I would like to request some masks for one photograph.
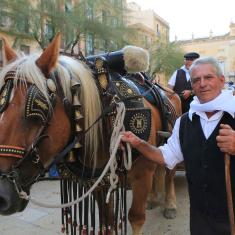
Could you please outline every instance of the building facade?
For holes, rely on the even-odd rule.
[[[130,40],[134,45],[149,49],[153,43],[160,42],[169,42],[169,24],[152,10],[142,10],[140,6],[134,2],[129,2],[126,7],[127,11],[125,19],[126,17],[126,24],[131,28],[137,29],[136,30],[137,34],[132,38],[130,38]]]
[[[91,23],[89,27],[93,27],[91,22],[99,23],[103,31],[103,35],[99,36],[96,34],[83,29],[82,33],[79,36],[78,42],[74,48],[74,52],[82,51],[84,55],[98,54],[113,50],[117,50],[121,48],[120,44],[117,43],[117,38],[113,36],[114,40],[106,37],[106,33],[110,33],[110,28],[122,28],[131,29],[130,32],[135,32],[134,34],[130,33],[130,37],[125,38],[126,44],[130,44],[142,47],[146,49],[150,49],[152,44],[158,42],[169,42],[169,24],[152,10],[142,10],[135,2],[127,3],[126,0],[110,0],[102,1],[102,4],[98,4],[97,0],[61,0],[59,1],[51,0],[51,8],[53,5],[53,1],[57,9],[68,14],[74,12],[82,7],[84,8],[83,15],[78,16],[82,18],[80,20],[86,19],[87,23]],[[10,9],[6,9],[11,5],[2,5],[0,12],[0,67],[4,65],[1,36],[6,37],[13,46],[19,51],[21,51],[26,54],[41,50],[42,45],[39,44],[30,34],[32,22],[29,20],[20,21],[20,27],[18,26],[13,33],[15,25],[17,26],[16,19],[11,19],[7,14]],[[36,31],[42,39],[46,35],[48,39],[53,36],[56,31],[61,28],[57,25],[57,29],[53,28],[53,19],[49,18],[54,15],[52,11],[51,14],[45,14],[45,9],[41,15],[41,13],[36,17],[41,17],[40,24]],[[35,8],[40,9],[39,5],[41,2],[37,0],[28,0]],[[65,49],[67,39],[64,38],[60,48]],[[77,33],[81,28],[81,26],[76,27],[72,26]],[[57,17],[65,17],[62,13],[61,15],[57,15]],[[120,32],[120,38],[122,35]]]
[[[208,56],[212,56],[218,59],[227,81],[231,81],[235,82],[235,23],[231,23],[230,26],[230,30],[227,34],[220,36],[213,36],[211,32],[209,36],[210,37],[203,38],[199,38],[188,40],[180,41],[178,42],[182,48],[185,52],[193,51],[198,52],[201,56],[202,57]]]

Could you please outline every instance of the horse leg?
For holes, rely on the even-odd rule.
[[[152,209],[158,206],[163,204],[165,193],[164,195],[165,189],[165,167],[161,166],[157,166],[153,178],[152,189],[148,196],[147,207],[148,210]]]
[[[146,217],[146,213],[145,213],[147,198],[152,186],[152,180],[155,168],[156,165],[150,162],[148,162],[144,159],[138,159],[133,168],[129,174],[132,190],[133,195],[131,207],[129,211],[128,218],[132,228],[132,234],[135,235],[140,235],[142,234],[142,230]]]
[[[166,168],[165,186],[166,195],[165,196],[165,205],[163,213],[165,218],[170,219],[172,219],[176,217],[177,212],[176,203],[176,199],[174,183],[174,178],[176,170],[176,168],[172,169],[174,170],[168,170],[170,169]]]
[[[108,203],[104,202],[106,201],[107,190],[101,190],[96,192],[95,196],[97,203],[99,215],[99,234],[101,235],[105,235],[109,234],[110,235],[114,234],[114,209],[113,211],[114,205],[114,198],[112,193],[110,196],[109,201]]]

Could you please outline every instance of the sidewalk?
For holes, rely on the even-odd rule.
[[[61,209],[51,209],[39,207],[29,203],[28,207],[21,213],[19,213],[9,216],[0,216],[0,235],[54,235],[61,234]],[[188,225],[189,223],[189,212],[187,190],[185,181],[185,177],[182,173],[175,178],[178,210],[177,218],[172,220],[168,220],[164,218],[159,207],[147,212],[147,220],[144,229],[144,235],[189,235]],[[59,181],[43,181],[34,185],[31,190],[31,195],[38,200],[47,203],[57,204],[60,200],[59,185]],[[131,190],[128,193],[128,205],[130,205],[131,197]],[[128,234],[132,234],[129,226],[128,230]]]

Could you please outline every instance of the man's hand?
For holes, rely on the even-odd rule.
[[[192,92],[191,90],[185,90],[181,92],[182,96],[185,100],[187,99],[191,96]]]
[[[221,124],[220,127],[219,134],[216,138],[218,147],[219,147],[221,151],[227,153],[231,155],[235,155],[235,132],[229,125],[225,124]]]
[[[135,148],[141,144],[142,142],[142,140],[134,134],[132,132],[128,131],[122,133],[122,138],[121,138],[123,142],[127,142],[128,143],[134,148]]]

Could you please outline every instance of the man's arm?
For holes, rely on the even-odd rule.
[[[125,142],[129,143],[132,147],[137,149],[143,156],[152,161],[159,164],[163,165],[165,164],[163,156],[161,151],[156,147],[141,139],[128,130],[127,132],[123,132],[122,141]]]

